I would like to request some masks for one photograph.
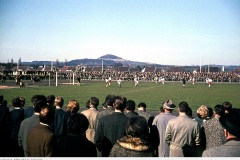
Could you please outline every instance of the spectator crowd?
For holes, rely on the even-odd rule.
[[[99,108],[100,103],[98,97],[90,97],[85,106],[80,111],[80,106],[77,100],[69,100],[65,106],[64,97],[52,95],[33,95],[31,99],[32,106],[25,107],[25,97],[14,97],[11,103],[12,110],[9,108],[8,103],[1,94],[0,96],[0,157],[240,157],[240,109],[234,108],[230,102],[225,102],[221,104],[216,104],[213,109],[201,104],[197,110],[196,117],[193,117],[192,110],[188,103],[184,101],[174,104],[172,100],[166,100],[159,108],[159,113],[155,116],[151,115],[147,110],[147,104],[143,102],[136,104],[134,100],[128,98],[123,96],[113,95],[107,95],[104,101]],[[172,113],[177,109],[178,115]]]

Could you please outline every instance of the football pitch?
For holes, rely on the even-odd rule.
[[[147,103],[147,110],[158,111],[162,103],[168,99],[171,99],[176,106],[182,101],[186,101],[192,109],[194,113],[200,105],[205,105],[212,108],[217,104],[221,104],[225,101],[229,101],[236,108],[240,108],[240,83],[213,83],[209,89],[208,85],[205,83],[196,83],[194,86],[191,82],[187,82],[185,88],[182,86],[182,82],[165,82],[165,84],[157,84],[153,82],[142,82],[141,80],[136,88],[133,81],[122,81],[122,88],[119,88],[116,81],[112,81],[111,85],[107,87],[106,86],[104,81],[84,81],[80,86],[76,84],[62,84],[47,86],[40,85],[28,86],[21,88],[1,89],[0,94],[4,95],[4,99],[8,100],[8,105],[11,105],[11,102],[14,97],[21,96],[26,99],[26,106],[31,106],[31,97],[36,94],[42,94],[46,96],[50,95],[61,96],[64,98],[64,106],[66,106],[69,100],[75,99],[79,102],[80,108],[85,109],[86,102],[90,97],[94,96],[99,98],[99,108],[102,108],[102,104],[106,96],[110,94],[114,95],[118,95],[125,96],[129,100],[134,100],[136,103],[136,109],[138,103],[143,102]]]

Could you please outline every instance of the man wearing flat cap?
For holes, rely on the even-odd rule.
[[[226,139],[227,142],[224,144],[223,145],[208,149],[203,152],[202,157],[240,157],[240,109],[233,108],[228,115],[224,116],[221,116],[219,119],[220,124],[223,126]]]
[[[176,116],[172,114],[172,112],[175,108],[176,107],[173,103],[172,100],[167,100],[162,106],[164,110],[164,112],[165,113],[157,115],[154,119],[152,125],[155,125],[157,127],[159,134],[159,138],[160,142],[158,148],[158,157],[169,157],[169,145],[166,143],[165,136],[166,127],[168,123],[168,121],[174,118],[176,118]]]

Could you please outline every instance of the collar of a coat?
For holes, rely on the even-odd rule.
[[[149,149],[150,147],[150,143],[146,140],[139,138],[129,136],[125,136],[123,137],[118,140],[117,141],[118,144],[124,148],[136,151],[144,151]]]

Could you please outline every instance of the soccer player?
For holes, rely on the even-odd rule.
[[[212,79],[208,78],[206,78],[206,82],[207,82],[209,89],[211,87]]]
[[[109,79],[105,78],[107,79],[105,79],[106,85],[107,88],[109,84]]]
[[[164,85],[165,79],[164,77],[160,77],[159,81]]]
[[[120,77],[117,82],[118,86],[118,87],[122,88],[121,83],[122,81]]]
[[[111,75],[108,80],[109,85],[111,85]]]
[[[138,84],[139,82],[139,77],[135,77],[134,80],[135,84],[135,88]]]

